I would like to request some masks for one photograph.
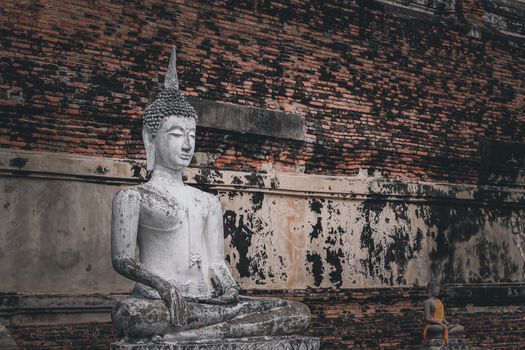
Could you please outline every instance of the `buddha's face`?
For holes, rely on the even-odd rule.
[[[158,129],[154,139],[155,151],[155,163],[174,170],[181,170],[185,168],[190,164],[194,151],[195,146],[196,128],[195,119],[186,117],[175,116],[171,116],[163,119]]]

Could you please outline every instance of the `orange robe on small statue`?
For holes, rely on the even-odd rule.
[[[440,322],[444,327],[444,331],[443,338],[446,344],[447,342],[448,344],[448,328],[445,324],[445,314],[444,305],[439,299],[435,298],[435,308],[433,314],[431,314],[431,318],[436,321]],[[428,322],[425,326],[423,333],[423,341],[427,341],[429,339],[428,334],[428,328],[432,325]]]

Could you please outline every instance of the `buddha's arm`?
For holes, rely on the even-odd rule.
[[[210,205],[210,209],[207,220],[207,229],[206,229],[208,252],[210,264],[209,270],[211,281],[220,294],[225,296],[225,301],[232,301],[237,298],[238,290],[239,289],[224,259],[224,237],[222,211],[219,200],[215,197],[212,197]]]
[[[134,190],[130,189],[125,189],[118,192],[113,200],[112,217],[111,249],[113,267],[118,273],[134,281],[144,284],[157,290],[163,299],[167,304],[170,311],[171,320],[174,325],[181,325],[185,323],[186,315],[186,303],[181,295],[176,288],[135,259],[135,253],[137,238],[138,224],[140,212],[140,194]]]
[[[429,300],[424,301],[424,305],[425,321],[429,324],[443,325],[438,321],[434,319],[431,310],[431,301]]]

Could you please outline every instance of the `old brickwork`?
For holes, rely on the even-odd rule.
[[[380,169],[384,174],[418,179],[468,183],[476,182],[481,162],[479,150],[481,138],[524,142],[525,56],[522,46],[483,32],[480,39],[469,35],[468,21],[483,18],[483,1],[457,1],[457,19],[448,21],[405,19],[389,15],[381,5],[372,1],[260,1],[249,3],[238,1],[154,1],[146,3],[137,1],[6,1],[2,2],[0,17],[0,70],[0,147],[61,151],[91,155],[143,158],[140,117],[148,99],[163,79],[171,46],[178,46],[180,76],[185,94],[213,100],[294,112],[304,116],[306,123],[306,142],[285,142],[271,138],[234,135],[202,129],[198,150],[214,153],[216,166],[240,169],[258,169],[270,166],[281,171],[304,171],[310,173],[355,175],[359,168]]]
[[[2,0],[0,8],[0,148],[64,152],[120,158],[144,159],[141,135],[141,113],[163,80],[171,47],[177,45],[179,76],[184,94],[214,101],[227,102],[300,114],[305,120],[305,142],[201,128],[196,150],[210,154],[216,167],[240,170],[273,170],[314,174],[356,175],[359,168],[382,171],[383,175],[417,180],[473,184],[488,181],[484,169],[515,161],[498,142],[512,141],[517,154],[522,154],[525,140],[525,46],[487,32],[471,33],[470,21],[483,21],[484,0],[456,0],[456,17],[427,20],[397,17],[376,1],[155,1],[25,1]],[[310,306],[313,314],[310,334],[321,336],[324,350],[379,348],[397,349],[414,347],[421,339],[423,289],[414,287],[381,289],[334,289],[246,292],[302,300]],[[516,349],[522,346],[525,329],[524,301],[502,299],[489,307],[482,303],[499,299],[489,295],[469,306],[448,301],[450,319],[466,326],[470,348]],[[115,336],[109,323],[74,323],[59,325],[9,325],[10,332],[22,349],[106,349]],[[436,240],[443,251],[451,251],[447,240]],[[450,242],[465,236],[450,235]]]
[[[410,290],[393,288],[384,290],[347,290],[327,291],[328,290],[255,292],[258,296],[277,296],[305,302],[312,310],[312,325],[308,334],[322,337],[322,350],[361,349],[417,349],[421,339],[422,330],[421,321],[424,315],[420,305],[426,296],[424,290],[415,288]],[[95,324],[70,324],[46,326],[14,326],[8,327],[14,339],[25,349],[108,349],[109,344],[116,335],[109,322]],[[523,331],[525,327],[525,318],[522,312],[509,308],[503,313],[493,313],[484,311],[466,312],[460,308],[450,310],[447,314],[449,320],[463,324],[468,330],[477,330],[467,335],[469,346],[473,349],[519,349],[523,344]]]

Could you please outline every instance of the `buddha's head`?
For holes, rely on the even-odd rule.
[[[147,159],[147,170],[151,172],[156,164],[175,170],[181,170],[189,165],[194,152],[197,116],[196,112],[179,90],[176,68],[175,48],[171,56],[167,74],[164,84],[165,88],[145,110],[143,117],[143,137]]]
[[[430,296],[434,297],[438,297],[440,292],[440,286],[437,280],[433,278],[429,281],[428,286],[428,291]]]

